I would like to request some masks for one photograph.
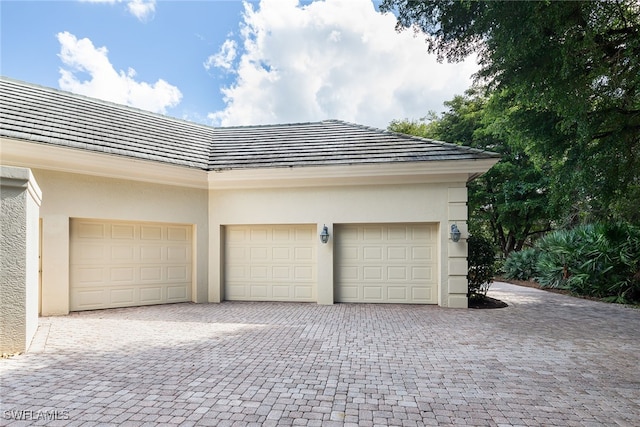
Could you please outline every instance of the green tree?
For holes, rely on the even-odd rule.
[[[437,54],[441,60],[458,61],[473,53],[477,54],[481,69],[476,77],[500,96],[505,124],[531,157],[541,165],[550,165],[552,199],[571,220],[622,219],[637,223],[640,219],[638,203],[640,196],[640,2],[635,0],[587,1],[480,2],[464,0],[384,0],[379,9],[394,12],[398,15],[397,29],[413,28],[426,37],[428,51]]]
[[[485,174],[469,183],[469,193],[470,229],[473,234],[485,235],[491,238],[505,258],[510,252],[520,250],[532,237],[550,229],[551,219],[548,192],[549,181],[546,175],[534,164],[526,153],[511,144],[512,134],[509,130],[502,127],[499,118],[487,106],[491,103],[476,90],[471,89],[463,96],[457,96],[444,104],[449,109],[439,116],[431,114],[429,122],[426,118],[419,121],[394,121],[389,125],[389,130],[445,141],[500,153],[502,157],[501,161]]]

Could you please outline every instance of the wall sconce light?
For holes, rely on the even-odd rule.
[[[328,242],[329,238],[329,233],[328,228],[325,224],[324,226],[321,233],[320,234],[320,238],[322,243],[325,244]]]
[[[459,242],[459,241],[461,237],[461,233],[456,224],[452,224],[451,226],[451,230],[450,237],[453,242]]]

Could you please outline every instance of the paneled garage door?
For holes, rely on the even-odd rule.
[[[317,301],[316,286],[316,225],[244,225],[242,226],[226,226],[225,245],[225,299],[230,300],[255,301],[296,301],[313,302]]]
[[[382,303],[412,303],[433,304],[437,303],[437,226],[432,224],[361,224],[335,226],[335,247],[336,277],[335,300],[339,302]]]
[[[192,227],[185,225],[150,223],[119,222],[96,220],[72,219],[70,227],[70,310],[74,311],[190,301],[192,281]]]

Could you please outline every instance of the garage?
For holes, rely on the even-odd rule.
[[[224,295],[226,300],[249,301],[284,301],[317,302],[316,240],[316,224],[312,225],[225,225],[225,254]]]
[[[350,224],[335,226],[335,275],[335,302],[372,303],[404,303],[437,304],[437,224]]]
[[[191,301],[192,275],[192,229],[191,225],[113,221],[82,219],[71,219],[70,226],[70,310],[75,311]]]

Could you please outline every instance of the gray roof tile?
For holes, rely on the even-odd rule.
[[[0,82],[0,135],[33,142],[124,156],[207,170],[343,165],[495,158],[497,154],[431,140],[399,134],[336,120],[306,123],[214,128],[107,102],[1,77]]]

